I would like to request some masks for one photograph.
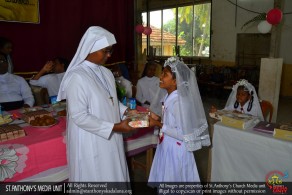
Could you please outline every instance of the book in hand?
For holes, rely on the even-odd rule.
[[[274,123],[270,123],[265,121],[260,121],[258,124],[253,127],[253,130],[266,133],[271,134],[273,135],[274,131],[274,127],[275,129],[278,125]]]
[[[276,138],[282,139],[290,141],[292,141],[292,124],[290,123],[288,124],[282,124],[277,127],[274,130],[274,134],[272,135]]]
[[[260,122],[259,118],[254,116],[241,113],[237,113],[233,112],[232,113],[224,114],[221,117],[221,121],[224,125],[240,129],[245,130],[243,129],[248,129],[253,127],[258,123]]]

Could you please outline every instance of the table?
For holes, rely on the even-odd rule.
[[[21,125],[26,132],[27,136],[0,143],[0,165],[2,169],[5,169],[8,174],[0,173],[0,181],[35,181],[33,180],[42,181],[55,181],[53,180],[46,180],[53,176],[58,180],[66,179],[65,174],[60,174],[60,170],[64,170],[67,166],[66,153],[66,141],[65,137],[66,121],[65,117],[59,117],[57,125],[47,128],[36,128],[26,124],[25,126]]]
[[[133,171],[136,167],[143,169],[147,178],[149,175],[153,159],[153,150],[156,146],[158,142],[158,137],[154,132],[152,128],[142,128],[144,129],[137,130],[137,133],[130,137],[126,139],[124,139],[126,155],[131,158],[131,166]],[[146,160],[145,164],[140,162],[140,161],[135,160],[134,156],[145,151],[146,151]]]
[[[214,126],[212,157],[212,163],[211,182],[265,182],[266,176],[270,173],[276,171],[282,172],[285,176],[283,178],[283,182],[292,181],[292,142],[282,140],[274,138],[271,134],[267,134],[255,131],[251,129],[246,130],[242,130],[224,126],[221,122],[217,122]]]
[[[66,180],[68,177],[68,172],[66,154],[66,117],[60,117],[57,125],[47,128],[38,128],[27,125],[22,126],[28,136],[0,143],[0,170],[6,170],[6,172],[0,172],[0,181],[11,182],[19,181],[26,182],[34,181],[45,182],[60,182]],[[127,156],[133,156],[143,151],[147,151],[147,160],[146,164],[147,170],[150,169],[153,155],[153,147],[155,147],[157,143],[157,136],[153,135],[153,130],[145,128],[141,132],[137,131],[134,135],[124,140],[125,150]]]

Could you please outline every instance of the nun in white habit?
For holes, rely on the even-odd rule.
[[[103,66],[102,66],[111,55],[112,45],[116,43],[114,35],[101,27],[93,26],[88,29],[81,39],[78,49],[66,72],[62,81],[58,95],[58,100],[66,99],[67,103],[67,157],[69,168],[69,181],[76,182],[129,182],[129,177],[123,142],[122,132],[128,132],[136,129],[129,126],[127,120],[120,120],[127,111],[127,107],[118,102],[115,85],[115,80],[111,71]]]

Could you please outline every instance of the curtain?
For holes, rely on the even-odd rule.
[[[3,36],[11,40],[13,44],[12,58],[15,72],[23,72],[36,71],[40,70],[47,61],[57,56],[61,56],[71,60],[76,52],[80,40],[87,28],[91,26],[100,26],[112,32],[116,36],[117,43],[114,47],[114,53],[107,63],[112,63],[124,61],[127,63],[134,61],[134,0],[46,0],[39,0],[40,18],[40,24],[6,22],[0,21],[0,36]]]

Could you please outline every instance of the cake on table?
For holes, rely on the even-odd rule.
[[[39,117],[34,117],[36,118],[30,121],[30,125],[37,127],[44,127],[44,126],[48,127],[56,124],[57,121],[51,116],[46,115]]]
[[[37,117],[41,118],[45,116],[49,116],[52,117],[52,113],[48,112],[50,111],[44,110],[37,110],[35,111],[31,111],[22,113],[22,119],[26,122],[30,124],[33,119],[34,121]]]
[[[25,134],[24,128],[23,130],[20,126],[13,124],[9,125],[4,125],[0,126],[0,142],[3,142],[9,140],[15,139],[17,138],[26,136],[26,132]]]

